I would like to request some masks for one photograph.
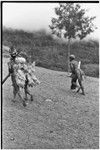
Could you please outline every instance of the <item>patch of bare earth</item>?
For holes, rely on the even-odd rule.
[[[3,88],[3,98],[2,102],[3,106],[3,148],[6,149],[65,149],[99,149],[99,83],[98,79],[94,78],[87,77],[84,84],[86,93],[85,97],[78,93],[76,95],[75,91],[70,91],[70,78],[67,77],[66,73],[54,71],[42,68],[36,67],[36,73],[37,77],[42,83],[36,87],[30,89],[34,97],[34,101],[32,102],[28,101],[28,106],[24,108],[18,96],[15,103],[12,102],[13,95],[12,94],[12,88],[10,78],[4,83]],[[7,63],[8,59],[4,59],[3,64],[3,76],[4,78],[8,71],[7,68]],[[51,99],[51,101],[46,101],[46,99]]]

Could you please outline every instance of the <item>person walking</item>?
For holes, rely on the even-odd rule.
[[[70,75],[71,79],[71,90],[78,88],[77,92],[79,92],[80,88],[82,90],[82,94],[85,95],[84,88],[82,82],[82,71],[79,66],[79,62],[75,60],[75,55],[70,55],[69,60],[70,58],[70,63],[71,77]],[[78,79],[79,86],[77,85],[77,81]]]
[[[12,46],[9,51],[10,55],[10,58],[11,56],[9,63],[8,61],[9,75],[10,73],[13,89],[14,100],[12,101],[16,101],[15,100],[17,93],[22,101],[24,107],[25,105],[26,107],[26,102],[28,98],[27,95],[29,95],[32,102],[33,100],[33,96],[30,92],[28,88],[31,87],[35,86],[41,83],[39,81],[34,74],[35,70],[35,62],[31,63],[31,61],[28,61],[28,58],[26,59],[20,55],[19,54]],[[21,95],[20,89],[24,89],[25,98],[23,99]]]
[[[13,101],[15,102],[16,95],[17,93],[22,101],[24,107],[25,106],[26,106],[25,100],[23,99],[20,93],[20,89],[16,81],[16,71],[18,67],[17,63],[16,62],[17,56],[18,58],[18,53],[16,49],[15,50],[14,46],[11,46],[11,47],[9,51],[10,55],[10,61],[8,63],[8,67],[9,75],[11,76],[11,80],[13,88],[13,94],[14,98]]]

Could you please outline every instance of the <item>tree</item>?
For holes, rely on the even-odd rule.
[[[49,26],[52,31],[52,34],[54,34],[60,38],[62,38],[62,37],[68,40],[68,72],[69,70],[69,61],[70,49],[70,45],[71,39],[74,39],[79,38],[81,40],[87,36],[89,34],[94,31],[95,27],[93,23],[91,22],[97,17],[91,17],[85,16],[86,10],[81,8],[80,4],[70,3],[59,3],[59,7],[57,7],[55,8],[55,12],[57,16],[57,18],[52,18],[51,23],[53,24],[49,25]]]

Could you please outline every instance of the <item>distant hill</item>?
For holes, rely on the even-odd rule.
[[[67,46],[67,42],[65,43],[61,40],[55,39],[49,34],[44,30],[39,31],[31,33],[30,32],[26,32],[22,30],[15,30],[4,28],[3,31],[3,45],[8,46],[14,45],[19,51],[23,51],[27,53],[28,55],[26,56],[31,56],[31,59],[36,61],[38,66],[44,67],[50,69],[61,71],[67,71],[67,50],[68,52]],[[90,40],[86,41],[79,41],[81,42],[76,41],[71,44],[71,53],[76,55],[77,60],[81,60],[83,69],[86,73],[86,75],[97,77],[99,76],[99,42],[96,40]]]

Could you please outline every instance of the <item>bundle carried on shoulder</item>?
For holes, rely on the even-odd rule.
[[[25,59],[21,57],[20,57],[16,59],[16,63],[14,67],[15,72],[15,76],[17,85],[21,87],[21,88],[25,88],[24,87],[27,79],[27,83],[29,87],[30,85],[32,87],[37,85],[41,83],[40,82],[36,77],[34,73],[35,73],[35,62],[31,63],[33,64],[27,63]]]
[[[27,66],[28,72],[27,73],[28,85],[32,87],[37,85],[41,83],[40,82],[36,77],[34,73],[35,73],[35,62],[31,63],[33,64],[28,64]]]

